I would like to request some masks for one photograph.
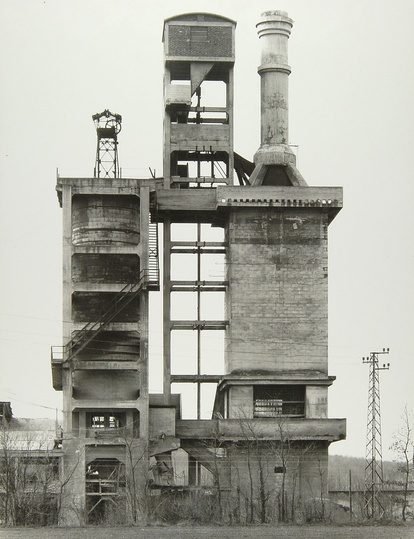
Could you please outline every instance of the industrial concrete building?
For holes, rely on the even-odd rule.
[[[285,517],[287,509],[325,495],[329,443],[345,438],[345,419],[328,419],[327,392],[335,377],[328,376],[328,226],[342,206],[342,188],[308,186],[296,167],[296,159],[288,143],[288,74],[287,45],[293,22],[284,11],[265,12],[257,26],[263,53],[258,71],[261,79],[261,141],[252,163],[235,153],[233,146],[235,34],[236,22],[217,15],[195,12],[167,19],[164,24],[164,170],[162,179],[120,179],[116,147],[122,118],[107,111],[94,117],[99,141],[94,178],[58,178],[57,189],[63,212],[63,298],[64,346],[52,350],[53,388],[63,391],[64,413],[63,461],[68,480],[62,522],[97,522],[114,509],[125,520],[143,519],[147,490],[157,494],[177,483],[200,487],[209,476],[224,515],[265,521]],[[163,295],[163,395],[148,395],[149,295],[159,289],[158,228],[163,234],[161,280]],[[185,384],[194,389],[193,419],[184,419],[179,389]],[[213,361],[205,336],[222,335],[224,356]],[[185,480],[176,480],[174,456],[179,448],[187,454]],[[190,363],[180,364],[181,344],[187,338],[192,347]],[[226,269],[217,277],[206,271],[213,256]],[[202,402],[213,393],[211,418],[202,418]]]

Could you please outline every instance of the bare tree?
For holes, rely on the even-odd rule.
[[[312,442],[307,445],[303,455],[310,457],[314,460],[316,468],[316,476],[313,480],[307,479],[308,488],[311,495],[305,508],[305,517],[307,521],[319,522],[323,522],[328,518],[327,507],[328,475],[327,467],[324,466],[318,453],[318,443]]]
[[[412,412],[409,412],[407,406],[405,406],[402,418],[402,426],[394,435],[394,441],[389,449],[393,450],[396,454],[399,462],[399,470],[403,476],[402,515],[403,521],[406,521],[408,505],[408,492],[410,480],[413,474],[414,458],[414,422]]]
[[[146,504],[147,500],[148,466],[147,462],[148,448],[145,444],[144,448],[138,439],[126,436],[124,440],[126,448],[126,457],[127,461],[126,474],[126,491],[128,504],[132,521],[135,524],[146,520],[147,509]]]
[[[0,431],[0,487],[3,493],[0,497],[0,510],[4,523],[12,526],[27,525],[46,525],[57,524],[60,518],[65,492],[65,486],[71,479],[79,463],[78,461],[64,476],[61,467],[61,453],[50,447],[50,442],[41,437],[35,435],[31,432],[22,430],[16,431],[3,425]]]
[[[278,440],[270,439],[262,432],[262,427],[266,427],[266,419],[262,421],[240,416],[239,420],[240,430],[242,434],[241,447],[245,451],[244,459],[235,458],[234,466],[244,468],[244,473],[239,471],[239,486],[237,494],[245,498],[246,510],[246,521],[252,523],[256,518],[262,523],[271,521],[276,518],[281,521],[287,521],[294,518],[295,511],[293,506],[297,503],[295,498],[296,480],[300,463],[300,452],[294,445],[289,434],[288,423],[286,417],[277,417]],[[289,479],[287,474],[289,468]],[[280,477],[280,481],[275,480]]]

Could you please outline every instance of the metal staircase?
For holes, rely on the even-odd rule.
[[[159,290],[159,267],[158,244],[158,223],[151,223],[151,213],[149,216],[149,226],[148,249],[148,290]]]
[[[148,277],[148,270],[143,270],[137,283],[126,285],[109,304],[107,309],[98,321],[88,323],[79,331],[75,335],[64,347],[64,355],[65,361],[70,361],[78,354],[124,309],[132,302],[142,289],[146,288]]]
[[[158,224],[152,223],[150,217],[149,222],[148,255],[148,268],[144,269],[140,272],[138,281],[125,285],[108,305],[103,315],[96,321],[88,322],[82,329],[78,331],[66,345],[62,346],[51,346],[51,353],[52,375],[55,389],[61,388],[61,369],[65,363],[70,369],[74,367],[74,360],[77,355],[88,346],[89,343],[94,340],[105,327],[115,319],[117,315],[131,303],[138,295],[142,290],[153,291],[158,291],[160,286],[159,279],[158,238]]]
[[[146,269],[141,271],[139,280],[135,283],[126,285],[109,304],[106,310],[99,320],[87,323],[81,330],[77,332],[74,336],[67,344],[62,347],[52,346],[52,365],[58,363],[70,363],[105,327],[114,320],[116,316],[134,300],[141,290],[150,288],[154,289],[156,284],[155,279],[155,274],[150,275],[150,270]]]

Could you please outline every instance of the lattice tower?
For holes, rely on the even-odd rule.
[[[96,158],[94,172],[94,177],[111,178],[115,178],[120,177],[120,172],[117,147],[118,145],[117,136],[121,130],[122,119],[121,115],[112,113],[107,109],[102,112],[91,116],[94,121],[97,133],[97,143]]]
[[[380,352],[371,352],[369,357],[363,357],[363,364],[370,364],[369,382],[367,424],[366,446],[365,485],[365,504],[364,508],[368,518],[382,517],[384,513],[384,507],[381,494],[383,483],[382,449],[381,428],[380,395],[379,370],[389,370],[389,363],[379,366],[379,354],[389,354],[388,348]]]

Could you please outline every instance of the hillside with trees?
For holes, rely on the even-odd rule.
[[[329,490],[349,490],[349,471],[351,471],[352,490],[364,490],[365,458],[335,455],[329,455],[329,478],[328,482]],[[403,473],[402,475],[400,464],[396,462],[383,461],[383,478],[386,486],[395,487],[398,483],[403,481]]]

